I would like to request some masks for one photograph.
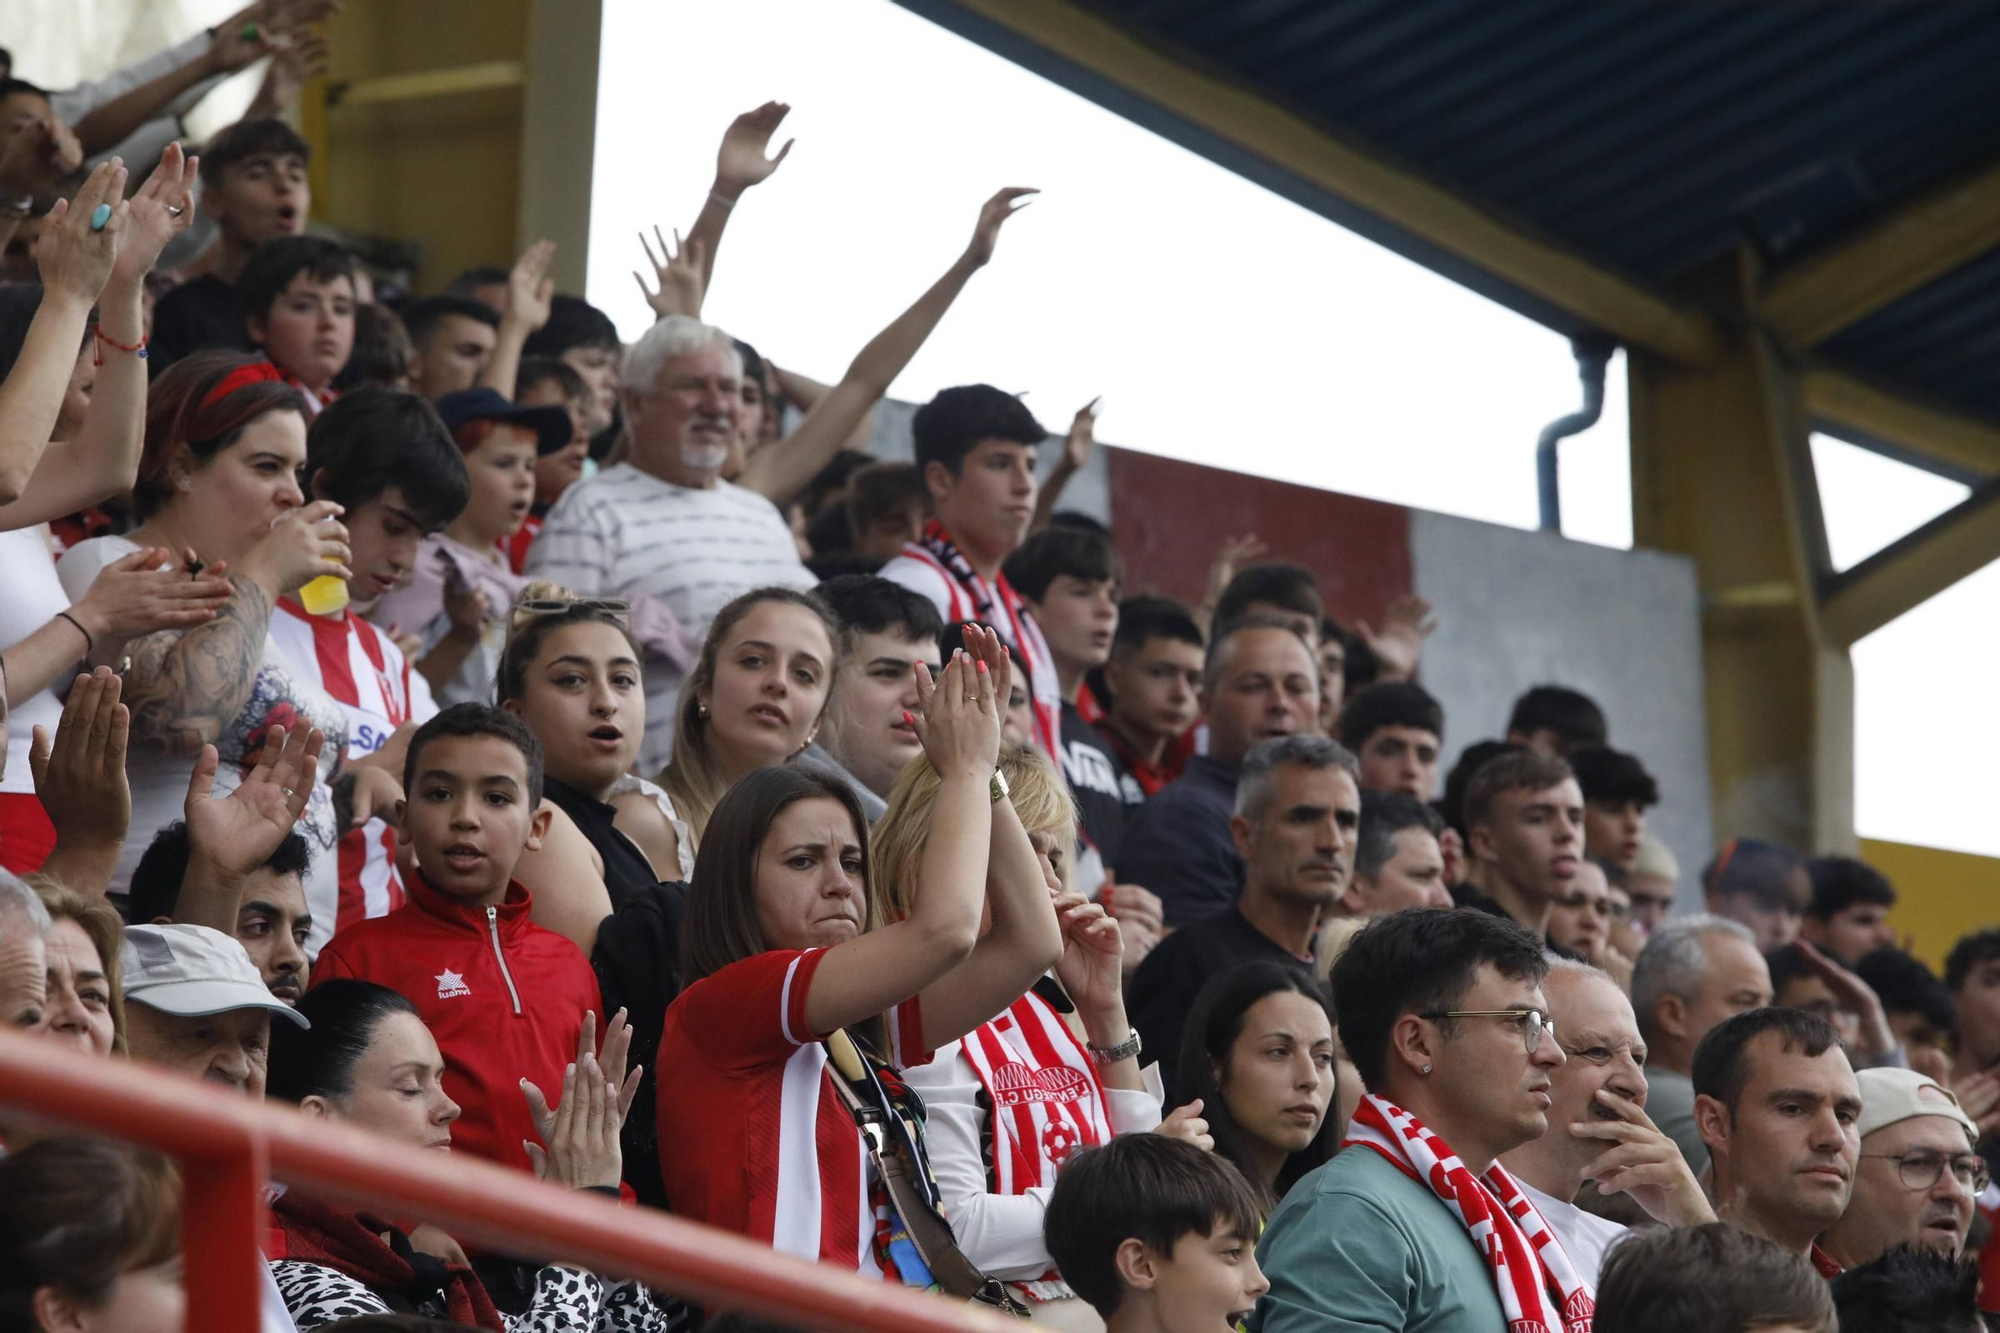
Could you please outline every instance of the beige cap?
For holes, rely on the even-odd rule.
[[[1678,863],[1672,851],[1659,839],[1649,834],[1643,837],[1631,874],[1653,876],[1678,882],[1680,873]]]
[[[1863,1105],[1857,1128],[1860,1137],[1864,1138],[1880,1129],[1918,1116],[1935,1116],[1953,1121],[1967,1131],[1969,1146],[1977,1142],[1978,1132],[1976,1125],[1962,1109],[1956,1095],[1926,1075],[1904,1068],[1870,1068],[1857,1072]]]

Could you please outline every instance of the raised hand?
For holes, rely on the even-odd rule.
[[[1386,681],[1410,680],[1414,678],[1425,640],[1437,629],[1437,621],[1432,614],[1432,605],[1426,598],[1410,595],[1397,598],[1387,609],[1382,629],[1377,631],[1365,621],[1356,621],[1355,631],[1373,652],[1377,662],[1377,678]]]
[[[1011,653],[995,631],[974,625],[966,625],[962,635],[962,642],[968,655],[989,674],[996,697],[1004,703],[1009,697],[1012,686]]]
[[[330,61],[330,42],[322,32],[305,29],[287,32],[278,42],[253,105],[258,112],[282,116],[297,106],[305,86],[312,78],[324,73]]]
[[[612,1108],[621,1129],[641,1079],[643,1068],[637,1065],[627,1070],[632,1031],[627,1022],[627,1011],[621,1008],[613,1017],[600,1050],[596,1042],[597,1014],[587,1010],[579,1031],[576,1060],[579,1064],[588,1057],[595,1057],[607,1083],[619,1089]],[[521,1085],[537,1132],[547,1143],[556,1130],[556,1115],[537,1086],[523,1079]]]
[[[1208,1123],[1201,1115],[1204,1104],[1202,1099],[1197,1099],[1176,1109],[1163,1119],[1155,1132],[1169,1137],[1182,1139],[1205,1151],[1213,1151],[1214,1145]]]
[[[273,728],[249,775],[224,799],[212,799],[212,787],[220,763],[215,746],[204,746],[189,782],[184,807],[192,857],[199,854],[204,865],[222,878],[244,877],[265,863],[296,825],[311,797],[325,736],[317,727],[289,733],[282,727]]]
[[[997,764],[1003,704],[995,697],[990,669],[961,650],[954,652],[935,682],[926,664],[914,664],[919,701],[919,713],[905,715],[913,727],[932,766],[941,778],[960,777],[986,778]]]
[[[554,280],[548,276],[556,250],[556,242],[542,239],[527,247],[509,273],[506,318],[531,331],[538,331],[545,326],[550,316],[554,291]]]
[[[45,291],[95,303],[110,278],[131,206],[122,197],[128,174],[120,159],[114,158],[93,170],[73,199],[59,200],[45,218],[36,249],[37,262]],[[90,222],[99,205],[111,205],[111,214],[102,230],[93,230]]]
[[[656,224],[653,231],[658,244],[658,255],[642,230],[638,235],[648,261],[654,271],[657,290],[649,288],[643,275],[636,269],[632,273],[648,305],[659,319],[676,314],[698,318],[705,295],[705,246],[698,240],[683,242],[679,230],[674,230],[674,242],[671,249]]]
[[[97,644],[128,640],[163,630],[187,628],[209,622],[223,609],[231,595],[231,586],[219,566],[205,568],[200,576],[188,578],[180,561],[165,548],[150,548],[132,553],[103,568],[71,611]]]
[[[130,713],[120,699],[123,681],[107,667],[101,666],[73,682],[53,739],[39,726],[33,727],[29,759],[36,792],[56,832],[57,841],[70,847],[121,848],[129,829],[132,805],[126,771]]]
[[[595,1055],[585,1054],[566,1068],[560,1103],[549,1116],[549,1129],[541,1132],[541,1113],[535,1116],[546,1146],[522,1142],[538,1178],[573,1188],[618,1188],[622,1176],[622,1151],[618,1132],[621,1122],[619,1089],[608,1081]],[[548,1112],[547,1102],[540,1089],[523,1078],[520,1085],[532,1111]]]
[[[194,221],[192,192],[198,170],[198,158],[186,156],[178,142],[169,145],[154,170],[129,202],[129,216],[112,271],[112,280],[134,286],[142,281],[168,242]]]
[[[1596,1104],[1609,1109],[1618,1117],[1613,1120],[1590,1118],[1567,1126],[1573,1137],[1604,1140],[1612,1145],[1584,1169],[1584,1178],[1595,1182],[1603,1194],[1626,1193],[1653,1218],[1671,1227],[1695,1226],[1715,1220],[1711,1206],[1675,1142],[1655,1126],[1639,1105],[1605,1087],[1595,1093]]]
[[[791,109],[788,104],[772,101],[735,118],[725,132],[718,151],[715,191],[731,200],[743,191],[769,178],[787,156],[795,141],[787,140],[774,157],[767,157],[766,152],[770,139]]]
[[[1210,566],[1206,604],[1213,606],[1240,569],[1249,562],[1259,559],[1268,553],[1268,548],[1261,538],[1253,533],[1226,539]]]
[[[1839,1007],[1857,1015],[1859,1022],[1856,1044],[1861,1054],[1875,1056],[1886,1054],[1896,1046],[1895,1036],[1888,1024],[1884,1007],[1872,987],[1810,943],[1800,940],[1796,945],[1810,969],[1825,982]]]
[[[332,501],[314,501],[289,511],[271,524],[271,529],[241,561],[244,572],[258,578],[281,594],[292,592],[318,576],[332,574],[344,579],[353,577],[347,563],[351,556],[345,527],[337,519],[345,510]]]
[[[965,253],[965,261],[975,267],[983,266],[993,257],[1000,229],[1009,218],[1029,205],[1030,197],[1039,193],[1038,188],[1010,187],[997,192],[982,206],[974,234]]]
[[[1064,445],[1062,463],[1071,471],[1080,470],[1086,465],[1094,443],[1094,427],[1102,397],[1094,399],[1075,414]]]
[[[279,49],[280,42],[267,23],[232,22],[219,25],[204,57],[211,75],[227,75],[242,70],[259,59]]]

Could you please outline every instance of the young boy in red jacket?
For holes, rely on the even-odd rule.
[[[538,849],[552,816],[541,810],[542,766],[539,741],[517,717],[484,704],[464,703],[444,710],[414,733],[405,760],[405,799],[396,803],[401,837],[413,846],[420,870],[408,880],[406,903],[385,916],[360,922],[334,936],[313,964],[313,983],[347,976],[386,985],[411,1001],[435,1037],[445,1062],[444,1089],[463,1111],[453,1130],[453,1149],[526,1170],[532,1167],[524,1143],[539,1141],[523,1080],[555,1097],[575,1056],[586,1015],[602,1008],[599,987],[585,955],[567,939],[530,921],[530,894],[511,875],[524,850]]]

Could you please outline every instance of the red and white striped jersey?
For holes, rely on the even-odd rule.
[[[933,603],[947,625],[972,619],[990,625],[1014,653],[1014,670],[1025,674],[1034,722],[1034,741],[1053,760],[1059,756],[1061,694],[1056,668],[1046,641],[1024,602],[1001,574],[990,582],[965,569],[954,571],[947,539],[934,520],[927,529],[927,541],[909,543],[880,569],[880,576],[912,590]],[[960,644],[941,644],[946,656]],[[939,540],[928,540],[934,531]]]
[[[783,1252],[835,1264],[870,1277],[882,1275],[875,1251],[876,1221],[868,1184],[872,1173],[855,1120],[833,1087],[821,1037],[806,1024],[806,994],[826,950],[774,950],[732,964],[690,985],[669,1007],[654,1068],[664,1070],[657,1102],[663,1182],[676,1214],[759,1240]],[[914,997],[893,1011],[890,1062],[898,1067],[930,1059],[922,1044],[918,1002]]]
[[[310,615],[293,595],[281,599],[269,631],[287,657],[339,704],[349,721],[346,761],[372,756],[404,722],[425,722],[438,711],[426,681],[412,670],[402,651],[386,634],[348,609],[332,617]],[[338,844],[338,896],[334,928],[337,933],[362,920],[384,915],[404,902],[404,889],[395,863],[395,831],[383,820],[375,817],[360,829],[344,832]]]

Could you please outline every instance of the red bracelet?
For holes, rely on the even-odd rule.
[[[148,336],[142,334],[137,343],[128,345],[118,341],[103,333],[101,325],[94,328],[94,339],[97,344],[108,344],[119,350],[134,353],[142,360],[147,359]],[[101,346],[94,346],[93,366],[100,367],[105,364]]]

